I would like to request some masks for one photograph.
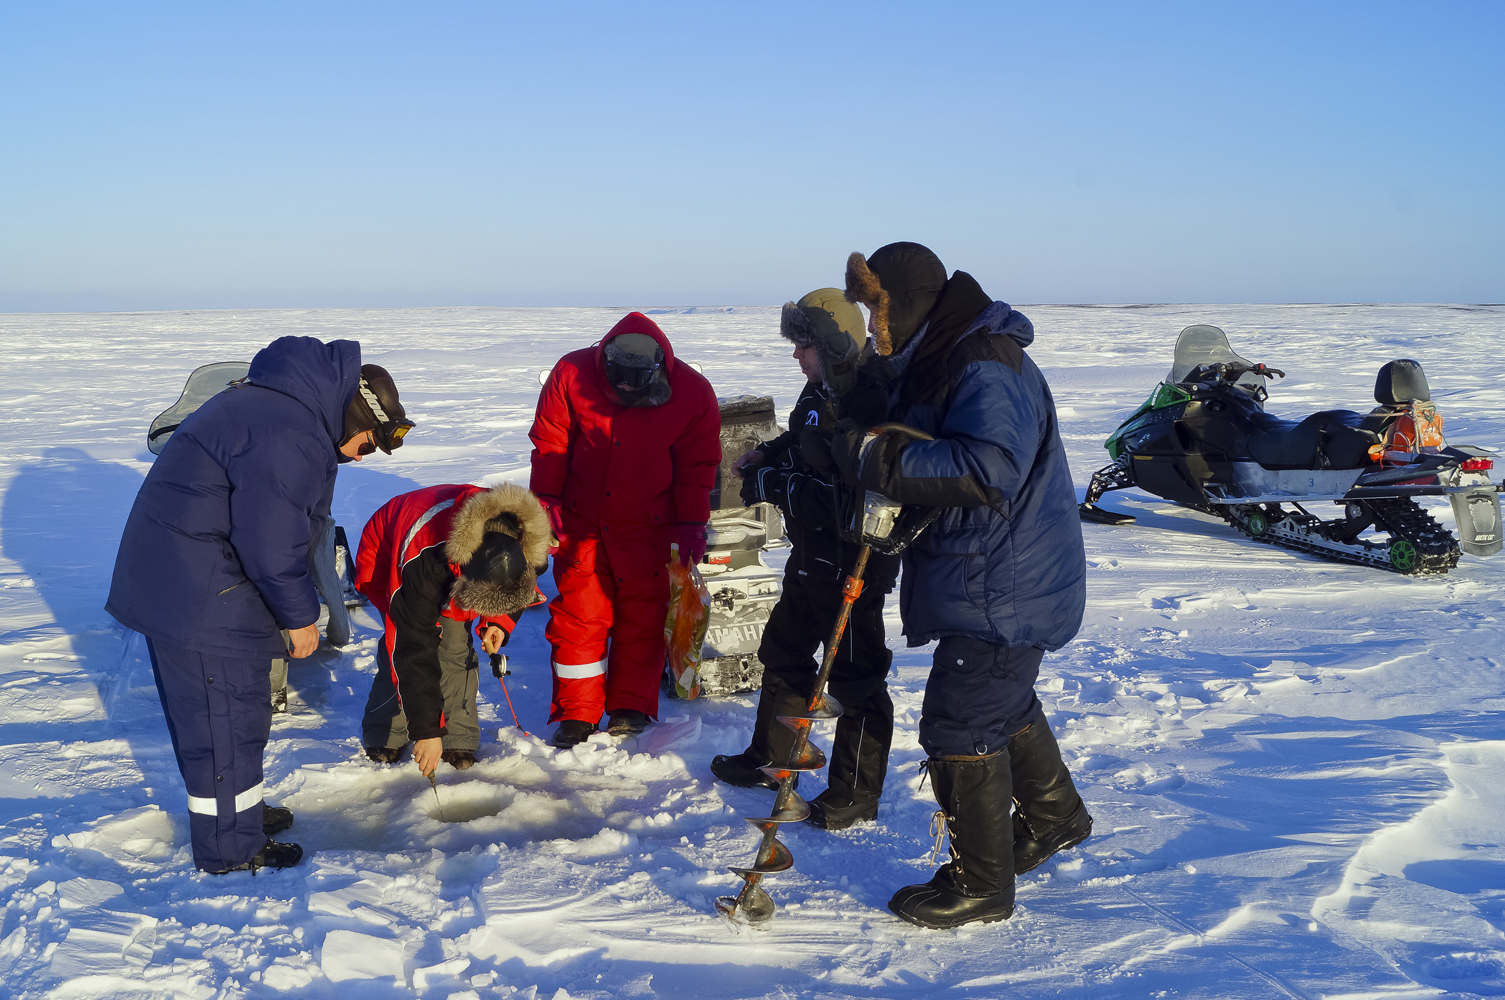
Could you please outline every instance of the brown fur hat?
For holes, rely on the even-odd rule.
[[[924,321],[946,283],[946,269],[938,257],[922,244],[899,242],[882,246],[869,258],[855,251],[847,261],[845,296],[849,301],[866,305],[873,315],[874,347],[880,355],[889,355],[902,348]]]
[[[534,494],[523,487],[503,482],[485,492],[475,494],[466,500],[453,521],[445,549],[449,563],[462,566],[470,562],[481,546],[487,532],[498,532],[517,539],[528,567],[514,583],[502,584],[488,580],[477,580],[460,576],[450,594],[459,606],[486,616],[511,615],[533,603],[536,598],[536,576],[546,568],[549,548],[556,545],[547,517]]]

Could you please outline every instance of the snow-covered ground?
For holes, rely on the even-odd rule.
[[[0,995],[19,997],[694,997],[1407,997],[1505,995],[1505,675],[1501,625],[1505,559],[1464,558],[1449,576],[1412,580],[1254,544],[1213,520],[1129,491],[1107,501],[1140,517],[1135,527],[1086,526],[1090,603],[1080,637],[1045,662],[1039,692],[1097,824],[1095,837],[1021,880],[1012,921],[945,932],[920,931],[892,918],[884,904],[897,886],[928,877],[930,790],[920,790],[915,730],[930,651],[904,648],[895,607],[889,618],[899,730],[879,823],[838,834],[785,828],[798,868],[767,883],[781,910],[767,930],[738,930],[713,914],[712,898],[740,884],[725,866],[747,862],[769,793],[719,787],[707,769],[712,754],[741,750],[750,733],[751,698],[663,703],[663,721],[636,740],[558,751],[542,743],[550,681],[540,613],[526,615],[512,645],[511,698],[530,736],[515,729],[496,682],[483,670],[483,762],[463,774],[442,766],[437,797],[413,766],[377,768],[360,753],[357,721],[373,669],[375,623],[362,611],[356,645],[292,665],[293,711],[277,718],[267,756],[268,800],[292,807],[307,860],[295,870],[209,877],[191,866],[184,800],[141,639],[115,625],[102,609],[120,528],[149,462],[144,431],[197,364],[243,357],[283,333],[355,338],[394,374],[418,427],[400,453],[341,469],[334,513],[353,534],[387,497],[425,484],[526,478],[527,435],[541,367],[600,336],[625,309],[426,309],[0,316],[0,401],[5,415],[0,526]],[[1428,306],[1027,307],[1039,333],[1032,353],[1053,384],[1078,486],[1106,459],[1100,442],[1167,370],[1176,332],[1197,321],[1223,325],[1238,352],[1287,371],[1268,408],[1287,417],[1334,406],[1368,409],[1375,369],[1396,356],[1422,361],[1453,442],[1505,446],[1505,308]],[[724,395],[770,390],[786,412],[801,384],[771,308],[660,310],[657,321]]]

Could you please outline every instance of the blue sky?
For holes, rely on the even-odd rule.
[[[1201,3],[98,3],[0,5],[0,311],[340,306],[753,304],[779,302],[840,279],[846,254],[896,240],[923,241],[998,297],[1017,302],[1505,301],[1505,3]]]

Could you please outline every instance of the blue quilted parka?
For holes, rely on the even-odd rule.
[[[934,436],[934,441],[913,441],[886,434],[862,453],[860,477],[864,485],[901,502],[945,507],[938,519],[904,552],[900,607],[909,646],[948,636],[965,636],[1000,645],[1059,649],[1079,631],[1085,607],[1085,556],[1076,499],[1050,390],[1042,373],[1022,349],[1035,339],[1031,322],[1004,302],[993,302],[954,326],[943,345],[934,341],[935,323],[916,334],[900,353],[885,359],[892,382],[889,417]],[[947,287],[967,282],[975,301],[988,302],[966,272],[957,272]]]
[[[307,547],[328,517],[347,407],[359,382],[360,348],[355,341],[322,342],[308,337],[282,337],[256,354],[246,381],[211,398],[178,427],[149,472],[137,496],[122,536],[106,610],[124,625],[159,640],[194,651],[233,657],[286,655],[279,630],[304,627],[317,621],[320,601],[307,569]]]

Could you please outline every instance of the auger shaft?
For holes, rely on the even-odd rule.
[[[844,582],[843,600],[826,646],[824,657],[815,679],[804,719],[787,721],[796,733],[785,768],[779,769],[779,786],[771,816],[775,820],[788,812],[795,799],[794,783],[801,770],[812,769],[800,766],[807,761],[810,732],[814,719],[828,703],[825,691],[853,606],[863,590],[863,578],[871,551],[870,545],[863,545],[859,550],[853,569]],[[781,847],[777,839],[778,820],[765,823],[753,870],[744,870],[745,885],[730,906],[721,906],[726,897],[718,901],[718,909],[730,917],[740,910],[748,914],[750,919],[765,920],[772,917],[771,907],[761,909],[755,918],[749,905],[757,895],[767,896],[758,888],[765,870],[771,867]]]

